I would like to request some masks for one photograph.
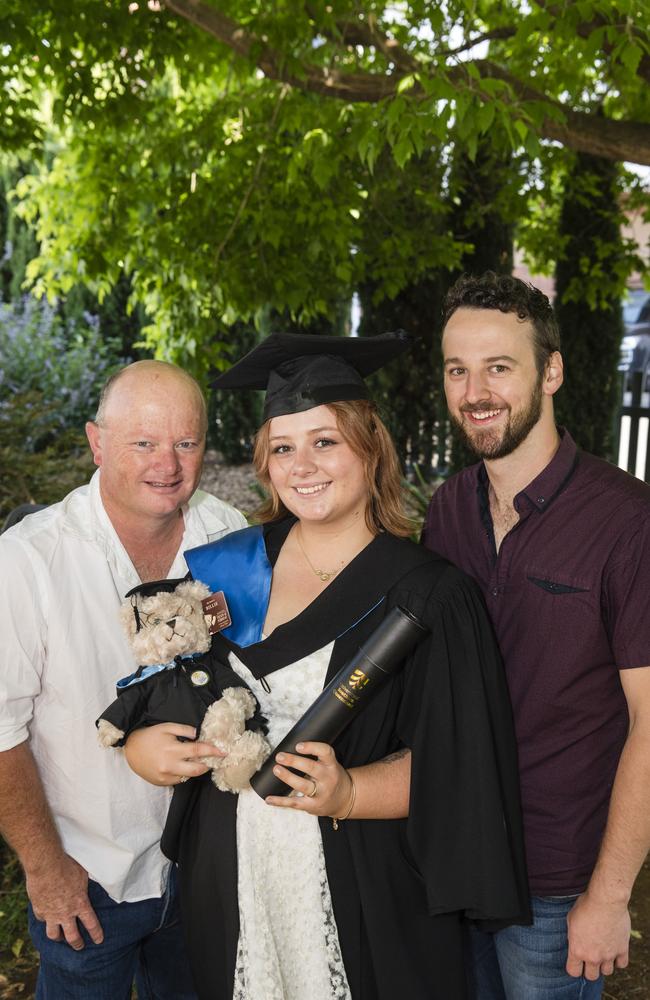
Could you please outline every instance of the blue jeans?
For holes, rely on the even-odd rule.
[[[53,941],[47,938],[44,923],[36,919],[30,905],[29,910],[30,933],[35,947],[40,952],[40,966],[35,1000],[129,1000],[134,979],[139,1000],[196,1000],[183,941],[176,888],[176,872],[172,865],[166,893],[161,897],[135,902],[115,903],[98,883],[89,880],[88,895],[104,931],[104,942],[99,945],[93,944],[84,928],[79,926],[86,945],[81,951],[75,951],[64,941]]]
[[[600,1000],[603,988],[603,976],[594,981],[569,976],[565,969],[568,949],[566,917],[577,896],[566,897],[532,898],[531,902],[534,921],[532,927],[512,926],[492,934],[471,930],[469,943],[473,962],[474,989],[473,1000]]]

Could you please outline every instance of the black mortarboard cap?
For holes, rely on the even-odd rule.
[[[131,598],[131,603],[133,610],[136,626],[136,631],[139,632],[142,627],[140,613],[138,609],[138,600],[154,596],[161,592],[169,593],[173,592],[179,584],[191,579],[188,573],[184,578],[171,578],[162,580],[145,582],[138,585],[133,588],[126,593],[125,598]]]
[[[382,367],[408,349],[410,341],[406,333],[402,330],[370,337],[346,337],[280,333],[271,334],[244,357],[212,382],[212,387],[219,389],[265,389],[266,393],[263,420],[286,414],[305,411],[319,405],[346,400],[368,399],[369,395],[364,378]]]

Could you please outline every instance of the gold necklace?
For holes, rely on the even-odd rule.
[[[315,567],[309,558],[302,543],[301,539],[299,526],[296,527],[296,536],[298,544],[305,559],[312,572],[319,577],[322,582],[327,582],[335,576],[345,564],[345,560],[342,561],[339,567],[331,571],[326,571]]]

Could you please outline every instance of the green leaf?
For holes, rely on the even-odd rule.
[[[402,98],[396,96],[388,105],[386,116],[386,120],[389,126],[394,126],[399,122],[405,111],[406,107],[406,101]]]
[[[392,148],[393,156],[399,168],[403,168],[413,154],[414,150],[413,143],[409,135],[403,135]]]
[[[513,126],[520,138],[524,144],[527,139],[529,132],[529,127],[522,119],[517,119],[513,122]]]
[[[397,93],[402,94],[413,88],[418,78],[415,74],[408,74],[400,80],[397,86]]]
[[[623,46],[619,53],[619,57],[625,66],[632,74],[636,74],[643,55],[643,51],[640,46],[633,43],[628,43]]]
[[[489,101],[481,105],[476,114],[476,120],[479,131],[483,132],[487,132],[494,120],[496,108],[495,102]]]

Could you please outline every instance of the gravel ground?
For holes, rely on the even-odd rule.
[[[256,490],[257,482],[252,465],[247,464],[238,466],[227,465],[220,454],[213,450],[208,450],[205,457],[203,474],[199,487],[240,509],[244,514],[248,514],[258,506],[261,498]]]

